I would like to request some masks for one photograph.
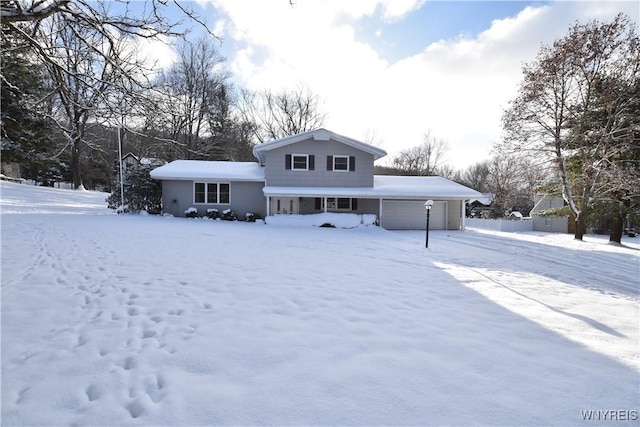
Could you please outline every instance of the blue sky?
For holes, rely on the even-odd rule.
[[[327,113],[326,128],[350,137],[375,143],[389,153],[388,160],[400,150],[420,144],[426,131],[449,142],[448,162],[455,168],[462,169],[489,157],[493,143],[500,139],[502,112],[517,92],[522,64],[533,60],[540,47],[564,36],[576,21],[585,22],[592,19],[609,20],[622,11],[638,22],[640,18],[640,3],[636,1],[493,1],[357,0],[296,0],[292,8],[286,0],[199,0],[194,4],[224,41],[220,47],[236,85],[254,90],[291,88],[301,83],[320,96],[322,110]],[[166,60],[170,56],[159,48],[155,54]]]
[[[516,15],[528,5],[533,4],[541,7],[546,2],[502,1],[487,2],[483,1],[434,1],[426,3],[419,9],[397,20],[390,22],[385,22],[378,14],[360,19],[355,25],[356,33],[358,38],[374,46],[381,56],[392,62],[420,52],[429,44],[439,40],[455,38],[461,35],[474,36],[489,28],[493,20],[505,18]]]

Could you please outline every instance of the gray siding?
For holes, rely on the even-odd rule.
[[[243,218],[245,213],[250,212],[264,217],[266,214],[266,199],[262,191],[265,183],[257,182],[230,182],[230,204],[194,204],[194,181],[170,180],[163,180],[163,212],[181,217],[185,216],[184,211],[191,207],[197,208],[199,215],[204,216],[208,208],[216,208],[221,212],[226,209],[231,208],[238,216],[238,218]]]
[[[296,186],[319,187],[373,187],[374,155],[335,141],[318,141],[310,139],[265,152],[265,169],[267,186]],[[287,154],[315,155],[315,169],[310,171],[289,170],[285,169],[285,158]],[[327,171],[327,157],[331,155],[355,156],[355,171]]]

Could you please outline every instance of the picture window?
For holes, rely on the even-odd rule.
[[[230,204],[230,183],[210,183],[194,182],[194,203],[199,204]]]

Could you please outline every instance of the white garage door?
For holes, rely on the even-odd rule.
[[[387,200],[383,200],[382,227],[391,230],[417,230],[426,228],[426,211],[424,205],[425,201]],[[447,205],[445,201],[435,201],[430,213],[430,222],[429,227],[433,230],[441,230],[446,229],[446,207]]]

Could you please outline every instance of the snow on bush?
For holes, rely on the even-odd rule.
[[[187,218],[199,218],[197,208],[193,207],[191,207],[184,211],[184,212]]]
[[[218,217],[218,209],[214,208],[210,208],[205,212],[207,212],[206,214],[207,218],[213,219],[217,219]]]
[[[236,215],[234,211],[230,209],[226,209],[222,211],[222,219],[228,221],[234,221],[237,219]]]

